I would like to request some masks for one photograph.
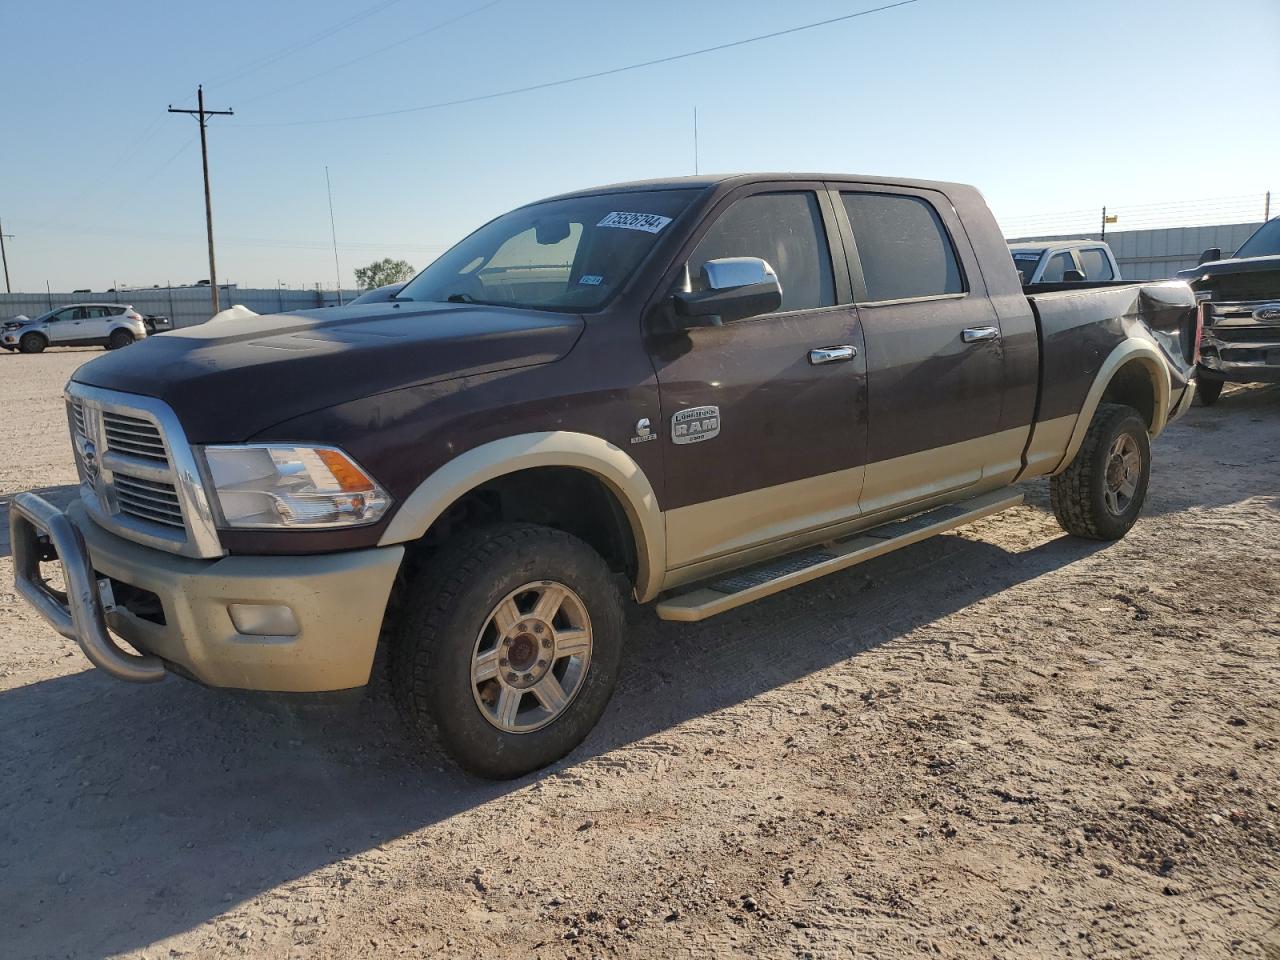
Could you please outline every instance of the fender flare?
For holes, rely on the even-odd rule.
[[[1166,360],[1154,344],[1144,339],[1130,338],[1117,345],[1104,361],[1086,396],[1063,457],[1055,473],[1062,471],[1072,462],[1080,447],[1105,392],[1118,371],[1131,362],[1136,362],[1146,370],[1154,391],[1154,408],[1149,432],[1152,438],[1158,437],[1166,425],[1172,391],[1172,384]]]
[[[551,431],[516,435],[486,443],[454,458],[426,478],[400,506],[378,543],[383,546],[415,540],[423,536],[444,511],[466,493],[495,478],[531,468],[546,467],[576,468],[596,476],[615,495],[626,515],[636,547],[637,565],[635,592],[637,601],[645,602],[657,594],[666,569],[665,523],[650,482],[638,464],[620,448],[598,436],[568,431]]]

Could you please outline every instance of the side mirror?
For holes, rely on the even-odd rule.
[[[1063,280],[1065,282],[1082,282],[1086,280],[1085,276],[1081,271],[1072,269],[1064,271]]]
[[[694,292],[682,291],[673,295],[675,317],[684,319],[684,327],[721,325],[772,312],[781,306],[782,296],[781,286],[771,266],[763,259],[751,257],[713,259],[703,264],[700,275],[702,290]]]
[[[1214,247],[1205,250],[1200,256],[1197,265],[1203,264],[1207,262],[1222,260],[1222,248]]]

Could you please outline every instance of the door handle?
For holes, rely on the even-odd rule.
[[[994,326],[984,326],[980,327],[967,328],[962,331],[962,342],[969,343],[998,340],[1000,337],[999,329]]]
[[[810,349],[809,354],[809,362],[813,365],[817,365],[852,360],[857,354],[857,347],[850,345],[842,345],[829,347]]]

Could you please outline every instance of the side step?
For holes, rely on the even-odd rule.
[[[694,587],[685,593],[670,597],[657,605],[657,614],[663,620],[696,622],[858,564],[998,512],[1020,505],[1025,495],[1007,488],[878,526],[830,543],[726,575],[720,579]]]

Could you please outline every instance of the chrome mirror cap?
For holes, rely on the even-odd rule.
[[[755,257],[733,257],[706,261],[701,267],[701,277],[703,290],[722,290],[770,282],[777,283],[776,273],[766,260]]]

